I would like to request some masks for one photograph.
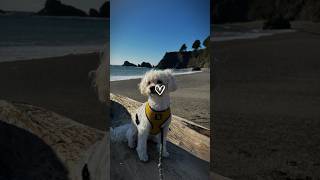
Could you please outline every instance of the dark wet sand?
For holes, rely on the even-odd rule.
[[[0,63],[0,99],[23,102],[48,109],[70,118],[81,123],[100,129],[106,129],[106,118],[105,107],[99,102],[94,89],[91,86],[88,76],[88,72],[96,69],[99,63],[99,55],[95,53],[90,54],[71,55],[60,57],[32,60]]]
[[[260,179],[311,179],[318,179],[320,175],[320,66],[320,34],[303,31],[277,35],[249,40],[237,40],[225,42],[215,42],[212,49],[215,57],[219,60],[215,67],[214,80],[217,86],[214,90],[213,123],[213,142],[212,151],[213,161],[212,168],[214,172],[237,180]]]

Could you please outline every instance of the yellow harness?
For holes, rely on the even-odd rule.
[[[148,119],[151,125],[151,127],[150,134],[155,135],[159,133],[160,131],[161,126],[170,118],[171,114],[170,107],[168,109],[161,111],[159,111],[153,110],[150,106],[148,102],[146,103],[145,112],[146,116]]]

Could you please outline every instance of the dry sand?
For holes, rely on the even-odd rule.
[[[213,46],[213,54],[219,60],[215,67],[214,80],[217,86],[214,90],[213,125],[213,141],[212,152],[213,160],[212,167],[213,171],[234,179],[305,179],[320,179],[320,132],[320,44],[320,37],[318,33],[299,32],[283,34],[249,40],[237,40],[225,42],[216,42]],[[296,23],[301,28],[301,23]],[[315,31],[316,26],[311,29]]]
[[[171,94],[171,101],[173,114],[194,122],[210,129],[210,72],[201,72],[199,73],[184,75],[178,75],[177,78],[178,90]],[[140,79],[132,79],[134,80],[112,81],[110,84],[110,89],[111,93],[123,95],[138,101],[140,102],[144,102],[148,99],[141,95],[138,89],[138,84],[140,81]]]
[[[98,67],[99,61],[99,54],[95,53],[90,54],[71,55],[60,57],[21,61],[0,63],[0,99],[6,99],[4,100],[23,102],[37,106],[42,107],[60,114],[79,122],[95,128],[102,129],[106,129],[106,116],[107,118],[105,107],[99,102],[95,91],[91,86],[91,82],[88,76],[89,71],[94,70]]]

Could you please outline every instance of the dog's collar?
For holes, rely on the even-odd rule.
[[[151,108],[151,107],[148,102],[146,103],[145,112],[146,116],[149,121],[151,125],[151,127],[150,134],[155,135],[159,133],[160,131],[161,126],[170,118],[171,114],[171,112],[170,107],[165,110],[161,111],[157,111]]]

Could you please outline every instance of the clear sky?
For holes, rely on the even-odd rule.
[[[4,10],[15,11],[19,11],[36,12],[43,8],[46,1],[47,0],[0,0],[0,9]],[[92,8],[98,9],[106,0],[61,0],[62,3],[74,6],[87,12],[91,8]]]
[[[190,51],[193,42],[198,39],[202,42],[210,33],[210,0],[111,0],[110,35],[110,50],[111,64],[116,65],[123,64],[124,61],[127,60],[136,64],[146,60],[155,66],[160,61],[166,52],[174,51],[178,51],[183,43],[185,43]]]

